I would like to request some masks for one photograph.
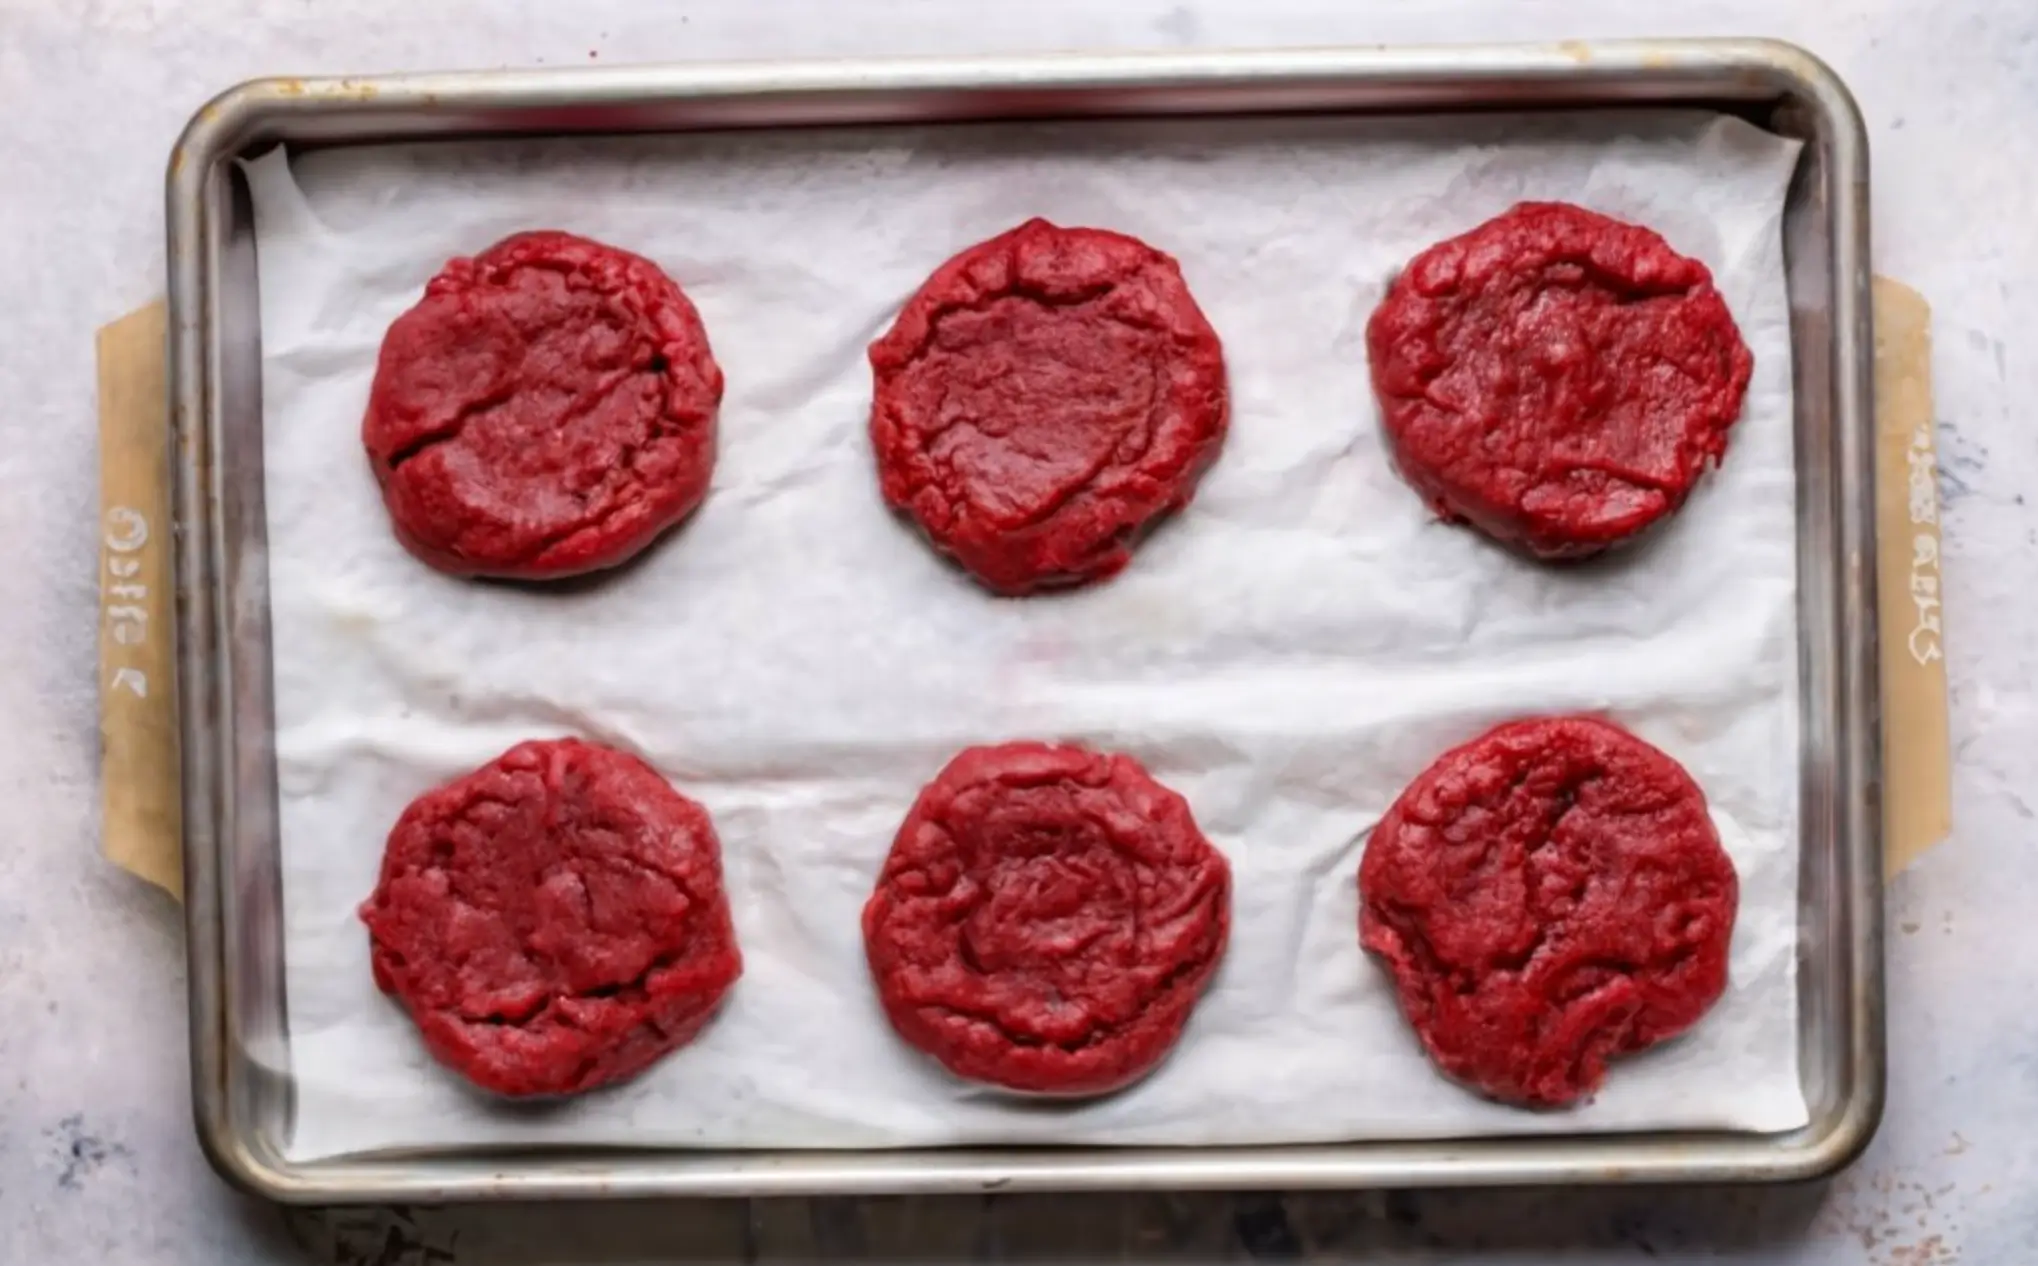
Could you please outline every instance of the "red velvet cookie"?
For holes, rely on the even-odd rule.
[[[1360,869],[1360,941],[1392,970],[1402,1010],[1434,1061],[1448,1074],[1498,1100],[1529,1106],[1562,1106],[1586,1097],[1601,1084],[1607,1061],[1672,1038],[1696,1023],[1724,992],[1739,884],[1696,784],[1671,757],[1608,722],[1588,717],[1558,717],[1507,723],[1443,755],[1408,787],[1370,834]]]
[[[1198,830],[1187,804],[1127,756],[1098,754],[1079,747],[1022,742],[964,750],[923,790],[898,833],[862,919],[868,960],[885,1012],[901,1036],[961,1077],[1022,1091],[1099,1095],[1149,1073],[1171,1049],[1224,952],[1230,923],[1230,878],[1226,861]]]
[[[930,277],[868,353],[876,376],[870,429],[886,503],[914,518],[934,544],[996,593],[1014,595],[1108,577],[1126,566],[1137,538],[1159,517],[1184,506],[1220,447],[1227,425],[1228,397],[1220,342],[1188,291],[1175,260],[1131,237],[1098,229],[1064,229],[1037,218],[953,257]]]
[[[1546,558],[1584,557],[1631,537],[1680,508],[1704,471],[1721,460],[1751,376],[1752,357],[1703,263],[1678,254],[1654,231],[1563,203],[1523,203],[1491,221],[1418,254],[1398,277],[1368,324],[1367,339],[1373,384],[1397,467],[1438,514]]]
[[[389,835],[378,885],[359,913],[369,929],[375,982],[405,1006],[434,1056],[485,1089],[508,1096],[568,1095],[634,1076],[698,1035],[742,969],[723,884],[718,841],[706,812],[638,758],[573,739],[523,743],[483,767],[419,797],[405,811]]]
[[[514,235],[471,259],[453,259],[428,285],[423,299],[391,325],[382,346],[361,435],[397,534],[408,550],[435,568],[457,574],[526,579],[556,578],[613,566],[630,558],[701,504],[710,483],[722,380],[699,317],[680,287],[647,259],[586,239],[548,230]]]

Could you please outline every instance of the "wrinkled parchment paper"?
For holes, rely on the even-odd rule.
[[[1211,1144],[1662,1128],[1785,1129],[1807,1119],[1796,1067],[1796,749],[1792,423],[1780,215],[1795,144],[1710,115],[1403,121],[1293,120],[1088,123],[335,150],[251,164],[258,230],[291,1068],[296,1080],[295,1159],[377,1148],[537,1141],[759,1147],[883,1146],[991,1141]],[[1602,708],[1685,763],[1706,791],[1743,883],[1729,994],[1690,1036],[1618,1065],[1594,1103],[1542,1115],[1490,1105],[1435,1074],[1394,1007],[1385,973],[1356,948],[1354,877],[1364,834],[1407,780],[1444,748],[1520,713]],[[1729,460],[1664,531],[1613,559],[1563,570],[1535,567],[1432,519],[1387,465],[1364,368],[1363,323],[1403,260],[1524,198],[1562,198],[1651,225],[1712,267],[1757,361]],[[527,737],[577,732],[642,753],[715,815],[747,971],[707,1034],[628,1086],[541,1108],[490,1102],[430,1061],[398,1006],[375,991],[355,907],[373,885],[385,832],[410,798]],[[1033,215],[1131,232],[1174,254],[1225,345],[1235,408],[1231,439],[1189,511],[1151,537],[1117,580],[1082,592],[1017,602],[988,599],[881,508],[866,439],[867,345],[930,270],[958,249]],[[1182,794],[1236,871],[1231,951],[1171,1061],[1129,1092],[1086,1104],[1023,1102],[957,1083],[898,1043],[879,1013],[862,962],[858,912],[912,796],[959,746],[1013,737],[1066,738],[1131,752]],[[678,278],[700,308],[729,382],[714,489],[705,509],[634,568],[548,592],[453,580],[415,563],[392,539],[357,434],[380,335],[445,259],[535,226],[566,228],[646,254]]]

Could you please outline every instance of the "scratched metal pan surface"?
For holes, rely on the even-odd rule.
[[[228,1180],[274,1199],[308,1202],[1129,1189],[1219,1189],[1693,1181],[1785,1181],[1832,1173],[1864,1148],[1882,1113],[1884,1073],[1879,756],[1866,136],[1855,103],[1834,73],[1802,49],[1763,40],[1271,51],[613,68],[248,82],[201,108],[171,154],[167,183],[172,433],[193,1089],[197,1133],[211,1162]],[[1800,1063],[1810,1123],[1783,1134],[1669,1133],[1215,1148],[976,1148],[798,1153],[613,1149],[438,1150],[293,1162],[284,1156],[292,1109],[284,1001],[257,291],[251,207],[233,160],[278,142],[306,145],[502,135],[632,133],[1048,118],[1337,113],[1384,115],[1503,109],[1590,109],[1620,106],[1696,107],[1734,113],[1805,145],[1784,215],[1794,361],[1801,697]]]

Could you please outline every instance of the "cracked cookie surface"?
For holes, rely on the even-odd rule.
[[[449,573],[532,580],[570,576],[623,563],[696,508],[706,495],[715,457],[715,422],[723,385],[699,315],[676,283],[642,257],[562,232],[542,231],[513,235],[470,259],[453,259],[430,281],[420,302],[393,322],[382,344],[361,435],[398,538],[420,560]]]
[[[634,756],[573,739],[530,741],[411,802],[389,835],[378,885],[359,912],[369,931],[374,980],[406,1007],[432,1055],[482,1088],[507,1096],[566,1095],[632,1077],[699,1034],[742,969],[722,877],[719,845],[707,813]]]

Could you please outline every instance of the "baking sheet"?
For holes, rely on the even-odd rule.
[[[1780,215],[1797,145],[1716,115],[1641,113],[1543,118],[1117,122],[339,149],[251,163],[261,278],[267,493],[295,1160],[377,1148],[541,1141],[755,1147],[859,1147],[999,1141],[1210,1144],[1679,1128],[1779,1131],[1807,1120],[1796,1068],[1796,679],[1792,425]],[[1688,1037],[1619,1065],[1594,1103],[1564,1114],[1523,1113],[1484,1102],[1435,1075],[1395,1010],[1384,974],[1356,950],[1354,871],[1365,832],[1407,780],[1442,749],[1509,715],[1602,708],[1682,760],[1705,788],[1744,885],[1728,996]],[[1364,375],[1363,324],[1396,266],[1422,247],[1529,197],[1564,198],[1650,224],[1711,265],[1757,361],[1731,457],[1666,530],[1612,560],[1562,571],[1532,566],[1431,519],[1387,467]],[[641,752],[716,816],[747,971],[705,1036],[628,1086],[539,1108],[490,1102],[432,1064],[398,1008],[374,989],[355,906],[372,886],[384,833],[408,799],[526,737],[574,732]],[[1234,432],[1190,511],[1149,539],[1126,574],[1101,588],[1020,602],[989,600],[882,510],[866,450],[867,344],[946,255],[1031,215],[1130,231],[1173,253],[1228,349]],[[961,745],[1024,735],[1128,750],[1184,795],[1235,869],[1234,940],[1171,1061],[1127,1093],[1080,1105],[1017,1100],[957,1083],[898,1044],[879,1014],[862,965],[857,914],[899,819],[920,785]],[[357,441],[379,335],[444,259],[527,227],[564,227],[648,254],[689,289],[729,379],[714,492],[702,512],[635,567],[550,592],[457,581],[422,568],[395,545]]]

